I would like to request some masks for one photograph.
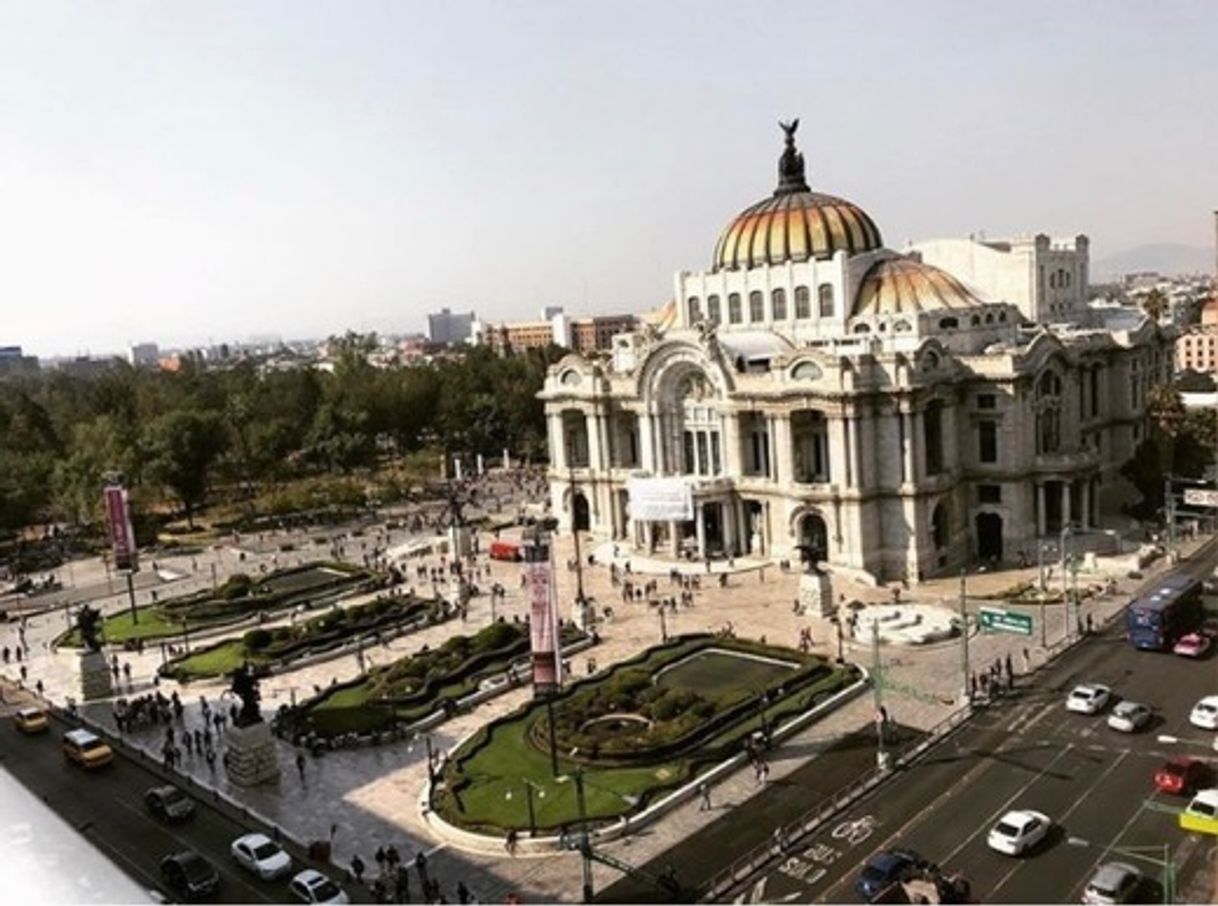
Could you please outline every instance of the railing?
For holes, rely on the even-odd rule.
[[[770,841],[760,844],[711,877],[699,898],[706,902],[718,900],[729,890],[760,871],[767,863],[784,854],[789,847],[866,794],[890,776],[894,769],[907,766],[967,721],[973,712],[971,708],[966,707],[952,713],[930,730],[927,735],[907,745],[893,758],[892,767],[882,769],[878,767],[826,797],[799,818],[780,829],[777,838],[785,841],[781,851]]]

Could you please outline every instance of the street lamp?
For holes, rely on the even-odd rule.
[[[525,789],[530,833],[530,837],[536,837],[537,832],[534,801],[534,792],[536,792],[538,798],[545,798],[545,790],[532,782],[526,778],[520,778]],[[511,801],[514,793],[509,789],[505,794],[505,800]]]
[[[430,786],[434,786],[435,782],[435,753],[432,740],[430,734],[423,734],[423,739],[426,747],[427,769],[428,782]],[[413,752],[419,736],[417,734],[412,741],[407,747],[407,752]]]
[[[611,794],[633,807],[640,801],[638,797],[625,794],[587,781],[582,767],[577,766],[573,774],[556,777],[557,782],[564,783],[574,779],[580,825],[580,838],[578,847],[582,858],[582,902],[591,903],[594,897],[592,866],[593,858],[599,858],[593,850],[588,825],[585,791],[585,785],[591,786],[601,792]]]

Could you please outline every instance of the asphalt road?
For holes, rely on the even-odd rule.
[[[1140,893],[1143,901],[1161,898],[1158,867],[1137,856],[1160,855],[1168,844],[1176,870],[1177,902],[1218,902],[1218,838],[1181,832],[1174,813],[1185,800],[1156,792],[1152,779],[1155,768],[1170,756],[1188,754],[1203,758],[1218,771],[1218,757],[1210,747],[1214,735],[1190,726],[1187,717],[1192,705],[1204,695],[1218,693],[1218,658],[1193,661],[1168,654],[1139,652],[1122,640],[1123,628],[1115,626],[1102,635],[1088,639],[1042,673],[1017,697],[989,708],[926,757],[772,863],[771,868],[734,894],[736,902],[858,902],[853,886],[862,863],[876,850],[899,845],[912,848],[947,870],[960,870],[969,878],[975,901],[1033,903],[1078,902],[1083,888],[1099,863],[1119,860],[1139,865],[1151,878]],[[1106,683],[1121,697],[1151,704],[1157,715],[1149,729],[1129,736],[1107,728],[1104,715],[1084,716],[1065,711],[1064,698],[1073,684],[1090,681]],[[1054,821],[1055,831],[1037,851],[1020,860],[989,851],[984,837],[1003,812],[1016,807],[1042,811]],[[1158,743],[1158,735],[1173,735],[1193,744]]]
[[[294,902],[288,887],[289,876],[307,865],[301,853],[288,845],[295,864],[290,875],[272,882],[263,882],[236,865],[228,848],[234,839],[259,827],[246,826],[223,810],[199,799],[195,815],[186,822],[167,826],[146,812],[142,799],[145,790],[165,782],[159,774],[118,752],[113,763],[91,773],[66,762],[58,746],[64,727],[54,722],[49,732],[30,737],[19,734],[6,719],[0,727],[0,766],[35,793],[146,889],[164,892],[158,864],[165,855],[187,849],[196,850],[215,865],[222,876],[219,888],[211,899],[218,902],[283,903]]]

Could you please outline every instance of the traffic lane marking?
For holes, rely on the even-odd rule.
[[[1119,755],[1080,792],[1066,811],[1057,816],[1045,810],[1053,823],[1052,838],[1042,845],[1041,851],[1033,854],[1033,860],[1019,860],[986,892],[977,896],[983,902],[992,900],[1021,869],[1028,866],[1035,866],[1034,873],[1039,879],[1052,876],[1054,885],[1069,869],[1070,863],[1077,861],[1076,853],[1077,847],[1071,846],[1066,839],[1067,833],[1075,830],[1070,821],[1072,815],[1085,804],[1094,803],[1093,794],[1122,764],[1128,755],[1127,751]],[[1027,889],[1022,889],[1015,894],[1016,902],[1040,902],[1039,898],[1029,897]],[[1060,897],[1060,887],[1054,892]],[[973,890],[977,890],[978,886],[974,884]]]
[[[932,831],[926,825],[955,805],[954,800],[963,792],[976,793],[966,807],[971,810],[975,805],[978,795],[986,798],[1007,796],[1010,780],[1020,778],[1020,774],[1002,773],[987,785],[975,790],[976,783],[987,773],[1012,764],[1011,754],[1018,752],[1038,756],[1054,751],[1046,744],[1029,749],[1018,739],[1016,744],[1006,751],[1000,746],[991,751],[982,748],[971,751],[962,757],[976,761],[966,773],[958,775],[947,791],[933,798],[924,809],[914,812],[902,825],[872,846],[871,851],[887,848],[895,844],[910,846],[929,858],[939,846],[917,845],[917,837],[928,841],[931,835],[953,834],[957,823],[953,821],[938,822]],[[832,903],[846,898],[847,890],[852,890],[852,878],[843,876],[827,891],[824,898]],[[1053,754],[1048,763],[1041,767],[1015,762],[1022,771],[1037,770],[1032,782],[1048,770],[1067,752],[1063,749]],[[950,762],[960,759],[939,759],[926,765],[950,766]],[[949,868],[946,858],[936,862],[945,868]],[[916,837],[914,842],[909,841],[910,836]]]

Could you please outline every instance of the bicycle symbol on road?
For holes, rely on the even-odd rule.
[[[841,822],[830,831],[833,839],[846,841],[851,845],[857,845],[867,840],[875,831],[877,823],[872,816],[867,815],[854,820]]]

